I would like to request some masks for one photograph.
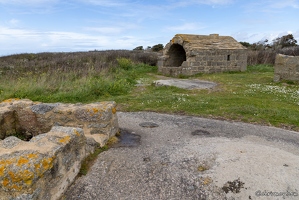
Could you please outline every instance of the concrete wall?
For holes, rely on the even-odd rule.
[[[299,81],[299,56],[290,56],[279,54],[276,55],[274,70],[274,81],[277,82],[281,80]]]

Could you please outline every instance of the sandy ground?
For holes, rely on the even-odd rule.
[[[249,124],[208,119],[194,117],[162,114],[146,112],[130,113],[123,113],[118,113],[120,127],[126,135],[122,144],[101,154],[87,175],[77,179],[63,197],[66,199],[168,199],[256,199],[260,200],[271,199],[299,199],[299,133],[276,128]],[[155,127],[148,122],[159,125]]]

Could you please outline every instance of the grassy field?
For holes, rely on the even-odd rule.
[[[273,67],[269,65],[261,65],[249,66],[246,72],[211,74],[202,74],[192,77],[218,83],[217,87],[211,90],[186,90],[173,87],[156,87],[150,84],[157,78],[157,67],[146,64],[142,61],[124,55],[116,56],[109,61],[98,55],[93,59],[87,60],[84,65],[77,64],[73,69],[71,62],[66,60],[64,65],[58,66],[37,66],[32,63],[27,67],[22,64],[12,66],[7,62],[5,67],[0,57],[0,101],[10,98],[28,98],[35,101],[49,102],[86,103],[97,101],[112,100],[118,102],[118,109],[124,111],[150,111],[192,115],[219,119],[223,119],[270,125],[299,131],[299,85],[291,82],[273,83]],[[138,83],[145,84],[142,86],[134,86]],[[104,67],[98,63],[106,63]],[[96,60],[101,57],[101,61]]]

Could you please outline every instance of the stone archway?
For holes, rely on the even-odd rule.
[[[169,49],[167,55],[169,56],[168,61],[168,67],[180,67],[185,60],[186,62],[186,52],[182,45],[177,44],[173,44]]]

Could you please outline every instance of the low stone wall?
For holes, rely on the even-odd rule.
[[[83,128],[85,136],[94,138],[102,147],[112,135],[113,137],[118,130],[118,123],[116,113],[116,106],[115,102],[104,102],[88,104],[77,104],[47,103],[33,102],[30,100],[21,100],[11,99],[5,101],[0,104],[0,140],[11,135],[22,134],[27,137],[35,136],[39,134],[49,132],[54,125],[63,126]]]
[[[61,195],[73,181],[79,171],[83,159],[93,152],[98,143],[103,147],[109,138],[115,135],[118,130],[118,124],[115,106],[115,102],[107,102],[88,104],[49,104],[34,102],[27,100],[18,100],[12,99],[0,103],[0,134],[1,138],[0,143],[0,199],[58,199]],[[29,141],[24,141],[12,135],[20,135],[23,137],[34,137]]]
[[[281,80],[299,81],[299,56],[290,56],[279,54],[276,55],[274,70],[274,82],[278,82]]]

